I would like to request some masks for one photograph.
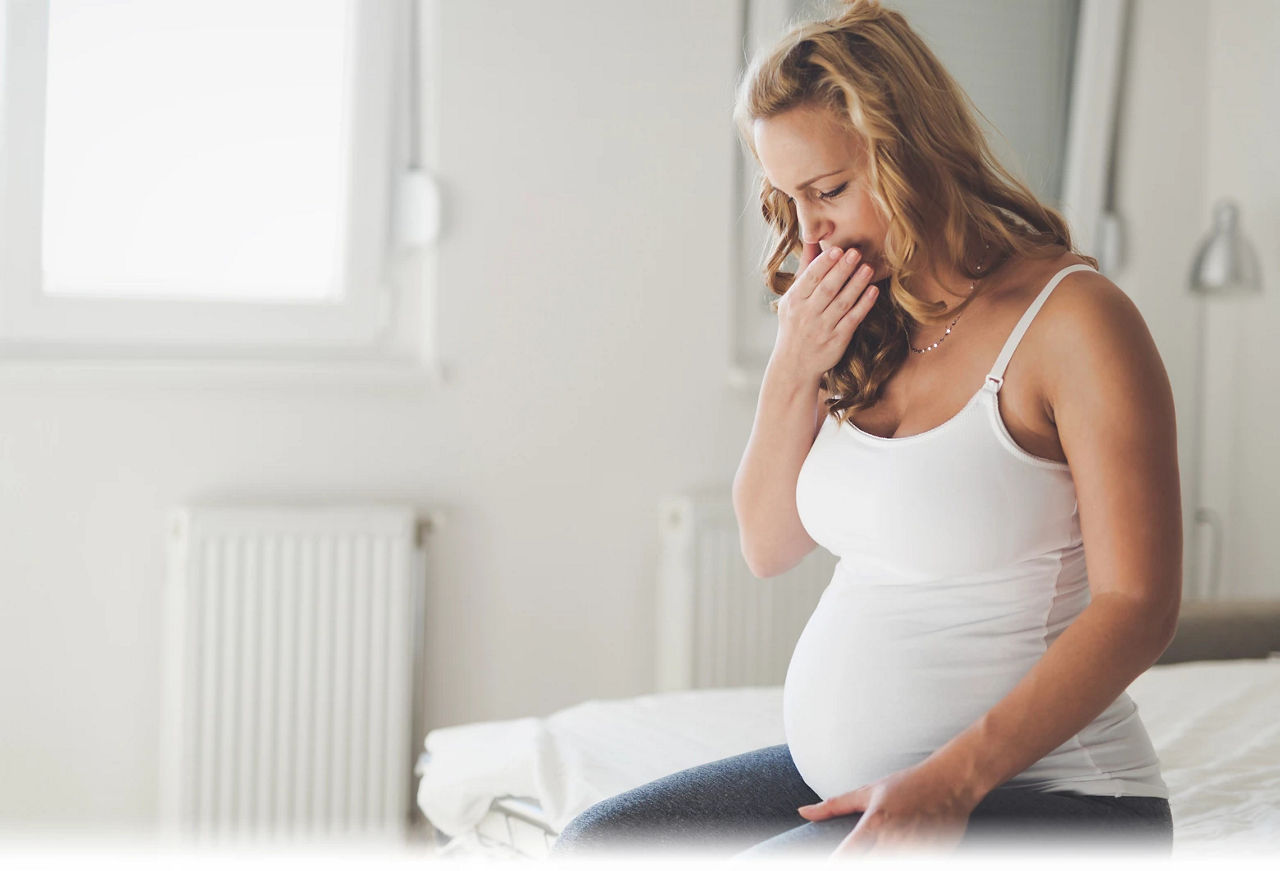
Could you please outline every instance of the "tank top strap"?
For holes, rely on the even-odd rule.
[[[1053,276],[1036,298],[1028,307],[1008,338],[987,377],[984,388],[992,392],[997,392],[1002,385],[1005,368],[1030,324],[1050,294],[1062,279],[1072,272],[1082,270],[1095,270],[1087,264],[1073,264],[1062,269]]]

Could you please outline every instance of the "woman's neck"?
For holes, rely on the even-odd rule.
[[[970,277],[948,264],[939,265],[936,276],[928,268],[916,274],[908,291],[921,302],[936,305],[941,302],[946,308],[940,311],[940,316],[947,315],[971,298],[988,293],[995,285],[1005,283],[1012,271],[1011,266],[1015,258],[1009,255],[1002,257],[989,256],[986,260],[973,264],[978,277]]]

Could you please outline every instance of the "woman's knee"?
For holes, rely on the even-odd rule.
[[[681,770],[593,804],[568,823],[551,849],[556,853],[606,849],[617,852],[666,848],[680,851],[721,849],[721,843],[739,844],[746,834],[762,829],[771,833],[804,821],[793,808],[818,799],[799,779],[785,745],[776,745]]]
[[[597,841],[599,837],[595,831],[597,824],[596,806],[592,805],[569,822],[559,834],[551,847],[551,853],[558,854],[576,851]]]
[[[597,802],[586,809],[568,823],[552,846],[552,852],[556,854],[606,849],[615,850],[635,846],[645,833],[653,830],[655,823],[645,803],[629,793],[624,793]]]

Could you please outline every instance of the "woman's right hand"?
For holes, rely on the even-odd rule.
[[[870,311],[878,293],[878,287],[868,287],[873,271],[869,265],[861,266],[856,248],[843,253],[834,248],[822,253],[816,243],[804,243],[800,268],[791,286],[778,302],[778,331],[773,354],[795,372],[817,378],[838,364],[847,349],[856,328]],[[832,256],[833,251],[840,253],[838,259]]]

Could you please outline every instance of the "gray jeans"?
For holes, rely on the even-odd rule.
[[[680,771],[594,804],[569,822],[552,847],[551,856],[592,855],[645,856],[658,855],[749,857],[781,855],[829,856],[860,820],[861,812],[814,822],[801,817],[796,808],[821,800],[799,776],[786,743],[756,750]],[[1126,852],[1162,856],[1171,855],[1173,827],[1169,803],[1165,798],[1133,796],[1096,796],[1068,791],[1049,792],[1005,785],[990,791],[972,812],[957,852],[1003,852],[1065,854]]]

